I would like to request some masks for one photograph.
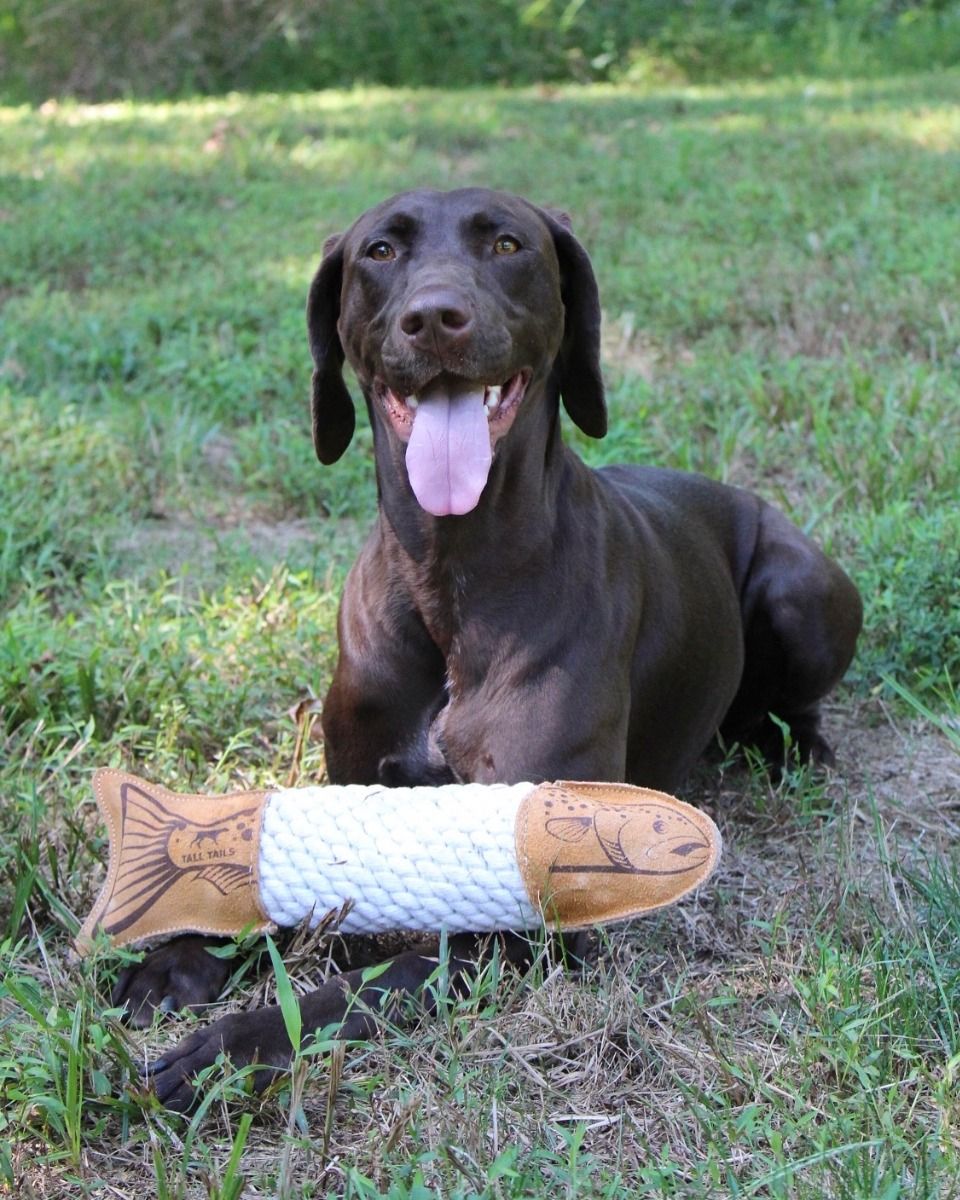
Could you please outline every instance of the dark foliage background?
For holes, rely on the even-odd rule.
[[[955,0],[646,0],[386,0],[8,0],[0,10],[0,99],[38,102],[55,95],[92,99],[249,90],[300,90],[365,83],[444,86],[623,78],[690,81],[787,74],[866,75],[947,66],[960,62],[960,4]]]

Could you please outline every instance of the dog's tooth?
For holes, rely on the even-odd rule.
[[[415,395],[412,395],[407,398],[406,402],[407,406],[411,409],[417,409],[419,402]]]

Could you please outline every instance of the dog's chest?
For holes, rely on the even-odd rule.
[[[459,575],[443,589],[429,590],[418,597],[418,611],[431,639],[443,655],[445,666],[445,685],[448,696],[454,698],[479,687],[491,674],[496,672],[506,653],[504,648],[517,640],[509,618],[511,614],[496,603],[496,598],[475,587],[469,589],[465,575]]]
[[[428,560],[419,564],[407,558],[401,567],[406,591],[431,640],[448,660],[456,651],[456,646],[462,635],[465,611],[469,606],[470,585],[465,572],[451,565]]]
[[[536,630],[530,630],[532,603],[526,591],[526,573],[504,566],[492,547],[479,558],[471,552],[475,547],[434,547],[417,558],[395,545],[390,565],[402,580],[402,591],[445,662],[445,690],[452,699],[478,689],[509,670],[509,662],[527,659]]]

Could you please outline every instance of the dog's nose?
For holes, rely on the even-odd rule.
[[[408,303],[399,318],[400,330],[417,349],[442,351],[461,347],[472,331],[473,315],[464,297],[451,289],[441,288],[418,292]]]

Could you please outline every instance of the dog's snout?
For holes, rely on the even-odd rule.
[[[399,318],[401,332],[419,349],[438,349],[455,348],[463,343],[470,335],[473,322],[473,315],[470,305],[462,295],[450,288],[432,288],[415,294],[405,307]]]

